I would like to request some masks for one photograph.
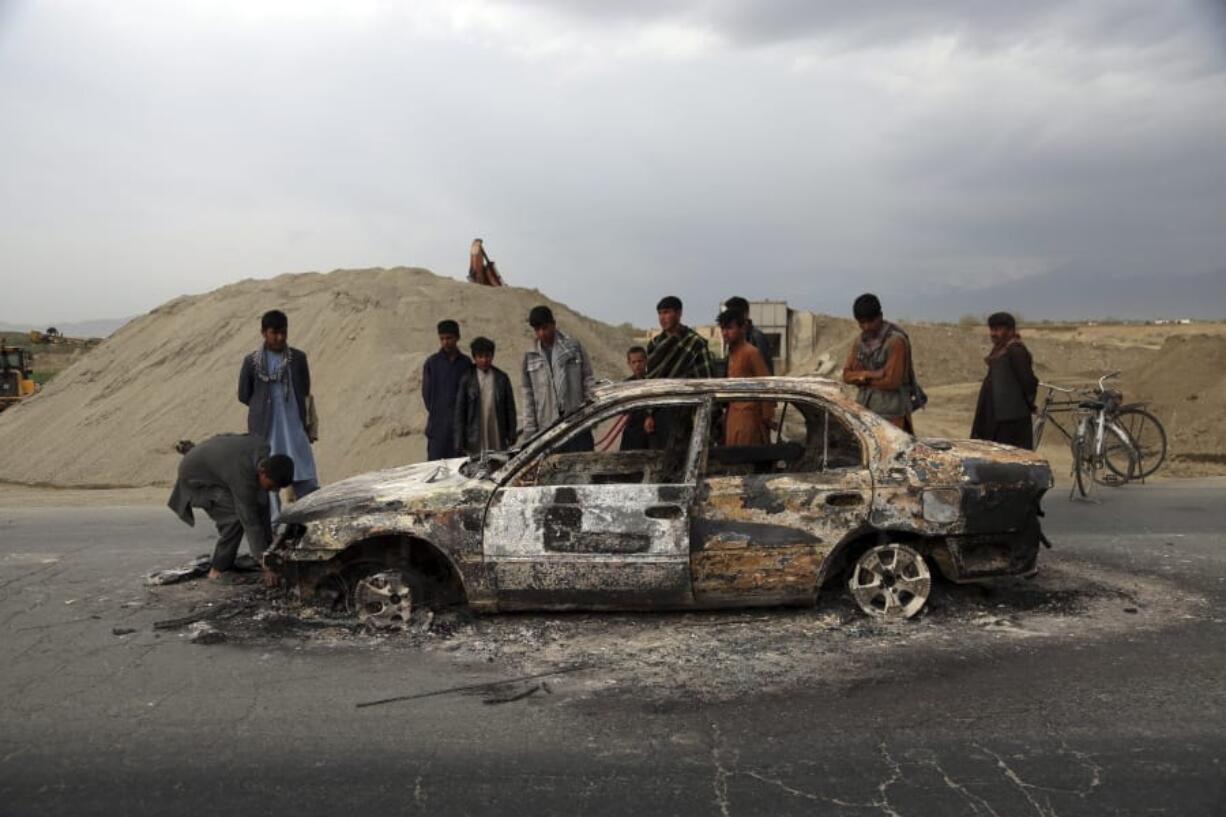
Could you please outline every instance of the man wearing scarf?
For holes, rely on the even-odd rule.
[[[858,296],[853,305],[853,314],[862,332],[850,350],[843,372],[844,382],[858,386],[857,399],[859,403],[908,433],[914,433],[911,418],[911,390],[914,379],[909,338],[897,325],[884,320],[880,301],[874,294],[868,293]]]
[[[663,298],[657,303],[657,318],[662,331],[651,339],[646,348],[648,359],[646,373],[648,379],[710,378],[714,376],[714,362],[707,340],[682,322],[683,304],[679,297],[670,295]],[[692,412],[667,408],[658,408],[648,411],[644,421],[644,429],[649,436],[651,448],[666,449],[681,440],[688,439],[690,428],[688,418]]]
[[[988,318],[989,335],[994,346],[985,359],[988,371],[981,386],[971,432],[971,438],[993,441],[1033,450],[1033,430],[1031,416],[1034,411],[1038,380],[1034,373],[1031,355],[1022,342],[1013,315],[999,311]]]
[[[292,459],[295,467],[292,488],[295,497],[305,496],[319,488],[308,423],[308,398],[311,393],[310,372],[305,352],[287,345],[288,317],[279,310],[270,310],[261,317],[263,344],[244,358],[240,372],[238,395],[240,402],[248,406],[248,432],[267,440],[272,455],[286,455]],[[273,497],[274,519],[279,513],[279,502]]]

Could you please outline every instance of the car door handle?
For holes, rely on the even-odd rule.
[[[838,492],[829,494],[825,498],[825,504],[837,507],[848,507],[864,504],[864,499],[863,495],[857,492]]]
[[[681,506],[675,505],[657,505],[646,508],[645,513],[646,516],[653,519],[675,519],[679,518],[684,514],[684,510]]]

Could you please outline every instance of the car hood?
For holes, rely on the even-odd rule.
[[[300,499],[283,509],[279,520],[288,524],[304,524],[313,520],[341,514],[393,511],[404,512],[455,509],[460,505],[481,501],[493,487],[493,483],[464,476],[459,469],[466,458],[457,458],[428,462],[361,474],[329,485]]]

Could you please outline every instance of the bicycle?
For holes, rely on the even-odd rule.
[[[1120,374],[1116,372],[1101,377],[1095,390],[1076,389],[1041,383],[1049,392],[1035,421],[1034,436],[1036,450],[1041,441],[1044,428],[1049,420],[1069,440],[1073,461],[1073,484],[1069,496],[1088,497],[1094,483],[1117,488],[1137,476],[1139,456],[1128,431],[1115,419],[1120,407],[1118,392],[1108,390],[1104,383]],[[1071,431],[1065,428],[1053,414],[1072,411],[1078,419]],[[1056,392],[1077,396],[1073,399],[1055,400]]]
[[[1050,415],[1055,412],[1076,410],[1084,398],[1056,401],[1055,392],[1083,395],[1092,399],[1104,401],[1108,418],[1125,432],[1133,450],[1133,455],[1128,455],[1117,446],[1107,446],[1104,463],[1115,479],[1105,484],[1123,484],[1119,480],[1139,479],[1143,481],[1157,471],[1164,462],[1167,454],[1167,435],[1160,421],[1144,408],[1144,403],[1123,404],[1121,392],[1106,389],[1104,381],[1115,378],[1120,373],[1116,372],[1100,378],[1097,390],[1083,390],[1061,387],[1046,383],[1039,384],[1049,389],[1047,397],[1034,425],[1034,444],[1038,447],[1046,423],[1049,419],[1071,443],[1074,435]],[[1130,462],[1134,454],[1136,462]]]

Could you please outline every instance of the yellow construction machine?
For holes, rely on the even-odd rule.
[[[0,413],[36,392],[36,385],[32,378],[32,355],[25,349],[18,347],[11,347],[0,344]]]

